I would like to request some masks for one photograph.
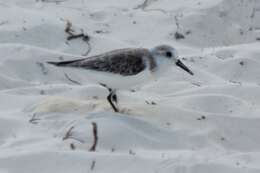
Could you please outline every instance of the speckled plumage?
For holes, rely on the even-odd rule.
[[[125,76],[129,76],[138,74],[139,73],[144,70],[147,66],[148,65],[151,71],[156,67],[155,61],[154,60],[147,49],[137,48],[139,49],[133,49],[129,48],[127,49],[120,49],[108,52],[98,55],[87,58],[69,61],[57,62],[49,62],[47,63],[53,64],[57,66],[71,67],[75,67],[84,69],[104,72],[108,72]]]

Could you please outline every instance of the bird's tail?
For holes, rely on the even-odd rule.
[[[76,62],[82,61],[84,59],[77,59],[77,60],[63,61],[57,62],[49,61],[46,63],[51,64],[57,66],[72,66],[70,65],[74,66],[72,65]]]

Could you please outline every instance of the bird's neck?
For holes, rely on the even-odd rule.
[[[147,63],[149,67],[149,69],[151,72],[155,72],[157,67],[158,66],[156,61],[154,57],[150,55],[148,56],[147,57]]]
[[[168,62],[170,61],[164,58],[156,57],[158,58],[153,58],[153,65],[150,65],[150,69],[154,76],[155,74],[156,78],[158,78],[168,71],[170,69],[171,65],[172,64]]]

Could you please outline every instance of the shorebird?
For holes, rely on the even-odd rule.
[[[84,74],[87,78],[107,88],[109,92],[107,99],[109,103],[115,112],[119,112],[119,110],[114,103],[117,103],[117,98],[116,91],[120,89],[129,89],[134,86],[136,86],[157,78],[174,66],[177,66],[189,73],[191,76],[193,73],[188,67],[184,65],[178,57],[178,54],[176,49],[168,45],[160,45],[150,49],[140,48],[132,48],[120,49],[107,52],[98,55],[85,58],[67,61],[53,62],[46,62],[59,67],[65,67],[70,68],[76,70],[80,70],[79,72]]]

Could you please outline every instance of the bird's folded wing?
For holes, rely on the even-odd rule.
[[[124,49],[120,50],[117,50],[109,52],[108,53],[95,56],[83,59],[74,60],[70,61],[54,62],[47,62],[49,63],[58,66],[69,67],[80,68],[104,72],[108,72],[116,74],[118,74],[126,76],[135,75],[142,71],[146,68],[146,63],[144,57],[147,53],[147,49]]]

